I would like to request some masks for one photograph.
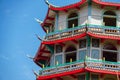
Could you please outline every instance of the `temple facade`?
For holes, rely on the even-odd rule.
[[[37,76],[37,80],[119,80],[120,78],[120,26],[120,3],[113,2],[109,2],[109,0],[80,0],[79,2],[72,4],[59,7],[57,7],[51,4],[47,1],[46,2],[48,6],[48,11],[44,20],[41,24],[42,27],[46,34],[45,38],[42,40],[39,48],[34,58],[34,62],[42,68],[39,72],[39,75]]]

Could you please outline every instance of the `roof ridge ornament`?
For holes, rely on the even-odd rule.
[[[30,59],[35,59],[33,57],[28,54],[26,56]]]
[[[38,23],[42,24],[44,22],[38,19],[38,18],[34,18]]]
[[[50,7],[51,6],[56,7],[60,7],[55,5],[54,5],[49,2],[48,0],[44,0],[46,4]]]
[[[37,78],[39,75],[36,71],[32,69],[32,71]]]
[[[35,34],[37,38],[41,41],[43,41],[42,37],[41,39],[40,36],[36,35],[38,34]]]

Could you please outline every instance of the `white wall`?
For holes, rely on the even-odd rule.
[[[61,30],[66,29],[66,25],[67,13],[63,12],[59,12],[59,13],[58,26],[58,30]]]
[[[103,12],[102,14],[103,10],[96,5],[93,5],[92,8],[92,14],[90,24],[98,25],[102,25],[102,19],[103,21],[102,16]]]
[[[92,13],[91,20],[90,24],[101,25],[103,25],[103,13],[106,11],[110,11],[108,10],[115,12],[117,16],[117,20],[116,23],[119,28],[120,26],[120,10],[117,10],[116,7],[105,7],[102,9],[100,5],[93,4],[92,7]]]
[[[87,5],[83,7],[82,7],[79,12],[79,25],[83,25],[87,23],[88,19],[88,6]]]

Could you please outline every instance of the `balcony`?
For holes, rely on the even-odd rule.
[[[57,66],[42,68],[44,69],[40,71],[40,75],[48,75],[52,74],[59,73],[67,71],[76,70],[77,69],[84,68],[84,61],[74,61],[76,62],[67,63],[59,65],[55,65]]]
[[[97,33],[103,34],[114,35],[120,35],[120,27],[106,26],[97,25],[85,24],[87,25],[82,25],[77,27],[65,29],[66,30],[61,30],[50,33],[47,34],[45,38],[46,41],[59,39],[67,37],[75,36],[76,35],[80,35],[78,34],[83,33],[87,31]]]
[[[76,70],[86,68],[99,70],[103,70],[110,71],[119,72],[120,70],[120,63],[118,62],[111,62],[99,60],[86,59],[85,61],[83,60],[81,60],[73,62],[63,64],[54,66],[52,67],[48,67],[44,68],[40,71],[40,75],[48,75],[53,74],[60,73],[68,71]]]

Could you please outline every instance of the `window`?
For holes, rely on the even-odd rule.
[[[105,26],[112,26],[116,27],[116,14],[112,11],[106,11],[103,15],[103,22]]]
[[[98,59],[99,59],[99,50],[95,49],[92,49],[91,58]]]
[[[85,48],[86,46],[86,39],[82,40],[80,40],[79,43],[79,48]]]
[[[78,15],[75,13],[73,13],[69,15],[68,18],[68,28],[72,28],[78,26]]]
[[[117,53],[118,53],[116,46],[113,46],[115,45],[108,43],[110,44],[105,44],[103,48],[103,57],[105,60],[106,61],[117,62],[117,57],[118,57]]]
[[[50,66],[53,66],[54,64],[54,56],[51,56],[50,62]]]
[[[65,59],[66,63],[70,62],[71,58],[73,63],[75,60],[76,62],[76,48],[71,45],[71,46],[68,47],[65,52],[66,52],[65,55]]]
[[[62,59],[63,61],[62,57],[62,53],[61,55],[56,55],[55,58],[55,65],[63,64],[62,63]]]
[[[62,46],[60,45],[56,45],[56,53],[61,53],[62,51]]]
[[[83,50],[79,51],[79,60],[85,60],[86,54],[86,50]]]
[[[99,39],[92,39],[92,47],[99,47]]]

